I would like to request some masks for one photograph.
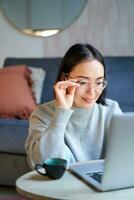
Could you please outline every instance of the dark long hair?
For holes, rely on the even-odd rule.
[[[86,44],[78,43],[69,48],[69,49],[66,53],[61,62],[60,67],[57,78],[56,82],[63,80],[63,77],[68,76],[69,74],[73,69],[76,65],[82,62],[90,60],[96,60],[100,62],[103,65],[104,69],[104,77],[106,80],[105,65],[104,59],[101,53],[94,47],[89,44]],[[106,87],[102,92],[100,96],[97,101],[98,105],[100,103],[104,105],[106,105],[105,101],[106,91]]]

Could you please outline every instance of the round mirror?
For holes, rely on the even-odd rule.
[[[18,29],[24,33],[36,36],[40,36],[45,37],[56,34],[57,33],[64,30],[70,25],[73,23],[75,19],[79,16],[85,5],[87,0],[1,0],[1,7],[3,12],[7,17],[12,24]]]

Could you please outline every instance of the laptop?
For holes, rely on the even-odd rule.
[[[97,160],[89,161],[84,163],[80,163],[72,164],[69,166],[69,170],[74,174],[78,176],[95,188],[100,191],[104,191],[120,189],[125,188],[134,187],[134,113],[125,113],[121,115],[116,115],[112,118],[111,125],[107,139],[107,144],[106,149],[105,160]]]

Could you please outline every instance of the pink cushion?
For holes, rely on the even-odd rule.
[[[16,118],[28,119],[31,113],[36,107],[35,99],[34,98],[31,87],[32,85],[32,83],[30,77],[30,72],[26,66],[25,65],[21,65],[19,66],[14,66],[1,69],[0,70],[0,117],[5,118]]]

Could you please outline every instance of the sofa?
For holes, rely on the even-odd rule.
[[[0,185],[14,186],[17,178],[23,174],[31,170],[28,165],[24,146],[28,133],[28,129],[29,123],[28,119],[17,119],[19,118],[6,119],[0,118]],[[134,94],[133,90],[134,80],[134,57],[105,57],[106,68],[108,84],[107,89],[107,97],[118,101],[123,112],[134,112]],[[53,93],[53,85],[56,79],[56,78],[61,60],[61,58],[55,58],[6,58],[4,62],[3,67],[9,67],[12,65],[25,64],[37,68],[42,67],[46,72],[46,76],[43,84],[43,88],[41,98],[41,103],[43,103],[51,100],[54,98]]]

